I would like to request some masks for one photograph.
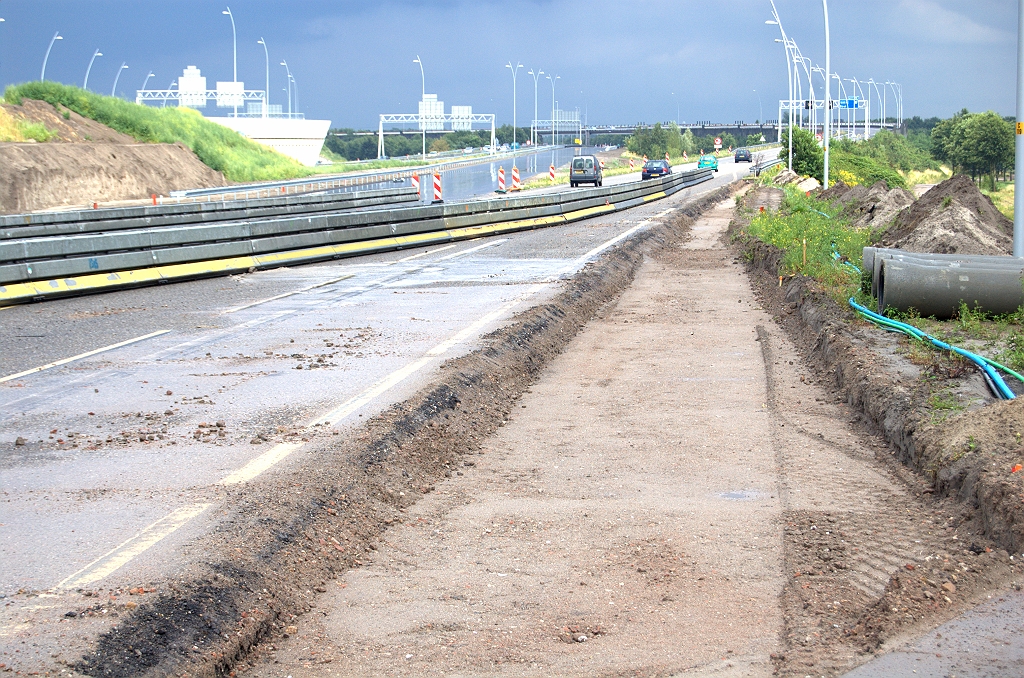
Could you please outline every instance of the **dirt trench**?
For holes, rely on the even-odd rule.
[[[979,375],[948,370],[940,355],[929,366],[912,365],[898,348],[901,340],[855,321],[852,313],[839,306],[811,280],[798,275],[780,280],[781,251],[754,240],[741,241],[753,285],[763,303],[799,351],[806,365],[835,398],[852,406],[858,428],[874,443],[862,452],[907,489],[899,500],[879,498],[880,510],[866,519],[835,509],[814,515],[796,516],[787,526],[787,557],[794,575],[783,597],[787,622],[786,649],[778,658],[780,675],[802,675],[806,670],[834,676],[905,636],[931,628],[979,602],[987,592],[1021,587],[1020,561],[1010,557],[1024,548],[1023,479],[1009,471],[1021,454],[1018,432],[1024,429],[1024,408],[1020,402],[994,403]],[[975,406],[950,419],[938,417],[927,407],[929,395],[948,387]],[[737,238],[750,215],[762,206],[777,207],[779,195],[768,188],[749,195],[742,214],[730,229]],[[857,555],[875,570],[873,588],[850,565]]]
[[[123,677],[153,675],[221,676],[240,666],[260,644],[280,639],[301,616],[311,611],[331,580],[347,570],[362,566],[384,531],[407,520],[408,508],[434,489],[435,483],[460,469],[464,456],[478,450],[485,438],[503,425],[516,401],[600,308],[627,288],[647,253],[683,236],[692,218],[730,194],[732,187],[712,192],[675,212],[669,228],[643,232],[579,271],[553,301],[518,315],[509,326],[486,337],[486,347],[444,364],[437,385],[371,419],[357,435],[339,445],[327,434],[304,466],[227,495],[226,517],[217,530],[188,548],[195,564],[174,576],[155,601],[141,604],[104,635],[73,669],[86,675]]]

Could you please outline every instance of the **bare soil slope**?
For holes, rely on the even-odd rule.
[[[143,199],[153,194],[167,195],[173,190],[224,185],[228,183],[222,174],[203,164],[190,149],[181,144],[138,144],[130,137],[70,111],[59,110],[47,103],[25,99],[22,106],[1,105],[11,116],[44,125],[59,136],[49,143],[0,143],[0,213],[17,213],[120,200]]]

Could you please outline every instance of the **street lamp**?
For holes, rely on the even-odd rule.
[[[235,23],[229,6],[228,8],[221,13],[228,16],[231,21],[233,36],[233,82],[237,82],[237,44]],[[234,107],[234,117],[237,117],[237,103]]]
[[[83,85],[83,90],[87,90],[88,86],[88,81],[91,69],[93,65],[95,58],[99,56],[103,56],[101,52],[97,48],[94,52],[87,68]]]
[[[126,62],[122,62],[120,67],[115,78],[111,93],[111,97],[114,97],[117,84],[120,75],[122,71],[128,68]]]
[[[760,118],[759,116],[758,122],[760,125],[763,121],[763,108],[760,95],[756,89],[752,91],[758,95],[759,108],[759,112]],[[678,111],[677,116],[678,118]]]
[[[265,40],[261,37],[257,42],[263,46],[265,51],[266,71],[266,87],[263,108],[263,118],[267,118],[269,113],[269,56]]]
[[[41,82],[45,82],[45,72],[48,59],[51,50],[55,41],[64,39],[59,35],[59,31],[54,33],[54,35],[50,42],[43,61],[40,80]]]
[[[856,98],[858,90],[862,99],[863,97],[863,90],[860,86],[860,80],[853,78],[847,81],[854,85],[854,95]],[[853,114],[854,134],[856,130],[856,112],[857,108],[855,108]],[[867,120],[865,116],[865,141],[868,137]],[[859,109],[860,104],[859,99],[856,103]]]
[[[524,66],[517,61],[517,65],[513,67],[510,60],[505,66],[512,71],[513,81],[513,143],[512,148],[514,152],[516,149],[516,127],[517,123],[516,110],[516,79],[517,69]],[[513,158],[513,166],[515,166],[515,158]]]
[[[421,159],[425,162],[425,138],[426,124],[424,115],[425,99],[425,76],[422,62],[418,54],[417,56],[412,62],[418,64],[421,71],[421,101],[419,106],[420,110],[419,121],[421,129],[422,143],[422,155]]]
[[[823,182],[824,189],[828,189],[829,185],[830,140],[831,132],[831,117],[830,78],[826,75],[825,96],[825,105],[827,113],[826,120],[826,127],[824,137],[824,153]],[[827,0],[822,0],[824,19],[826,57],[825,70],[827,74],[831,72],[830,47],[830,38],[828,14]]]
[[[285,59],[279,64],[286,68],[288,85],[287,89],[288,97],[288,116],[290,120],[292,116],[292,104],[291,91],[292,77],[288,66]]]
[[[561,77],[557,75],[553,76],[550,74],[545,77],[551,82],[552,94],[552,114],[551,118],[552,126],[552,146],[557,144],[555,117],[556,104],[555,95],[555,81]]]
[[[150,78],[155,76],[155,74],[151,71],[149,71],[144,81],[142,88],[142,90],[145,90],[147,85]]]
[[[535,103],[533,121],[531,124],[531,143],[536,144],[535,126],[538,114],[537,87],[539,77],[545,73],[539,70],[535,73],[533,69],[532,69],[527,72],[534,77],[535,89]]]
[[[289,73],[289,76],[293,92],[294,102],[295,115],[300,115],[297,82],[293,75]]]
[[[1,17],[0,18],[0,23],[4,23],[5,21],[5,19]]]

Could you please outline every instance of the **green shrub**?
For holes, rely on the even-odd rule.
[[[153,108],[139,105],[116,98],[103,96],[75,87],[47,81],[8,86],[3,95],[7,103],[17,105],[24,99],[43,100],[57,107],[62,106],[145,143],[182,143],[191,149],[204,164],[223,173],[228,180],[241,182],[284,179],[311,175],[313,171],[290,158],[250,140],[223,126],[205,119],[199,112],[186,108]]]
[[[906,188],[906,181],[896,170],[869,157],[857,155],[853,155],[843,151],[830,152],[830,173],[838,177],[840,172],[847,173],[855,178],[856,182],[869,187],[880,181],[885,181],[890,188]]]

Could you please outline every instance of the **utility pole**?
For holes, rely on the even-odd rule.
[[[825,90],[826,126],[824,140],[824,152],[823,187],[827,190],[829,186],[830,141],[832,117],[830,91],[831,68],[830,53],[830,39],[827,0],[822,0],[824,17],[826,61],[825,60],[826,82]]]
[[[545,74],[541,69],[536,72],[532,69],[527,72],[534,77],[535,89],[535,103],[533,121],[531,124],[531,143],[536,144],[537,143],[535,127],[538,113],[538,103],[537,99],[538,95],[538,81],[540,76]]]
[[[1017,92],[1016,115],[1015,154],[1015,178],[1013,249],[1013,257],[1024,257],[1024,197],[1021,190],[1020,179],[1024,172],[1024,0],[1018,0],[1018,37],[1017,60]]]

